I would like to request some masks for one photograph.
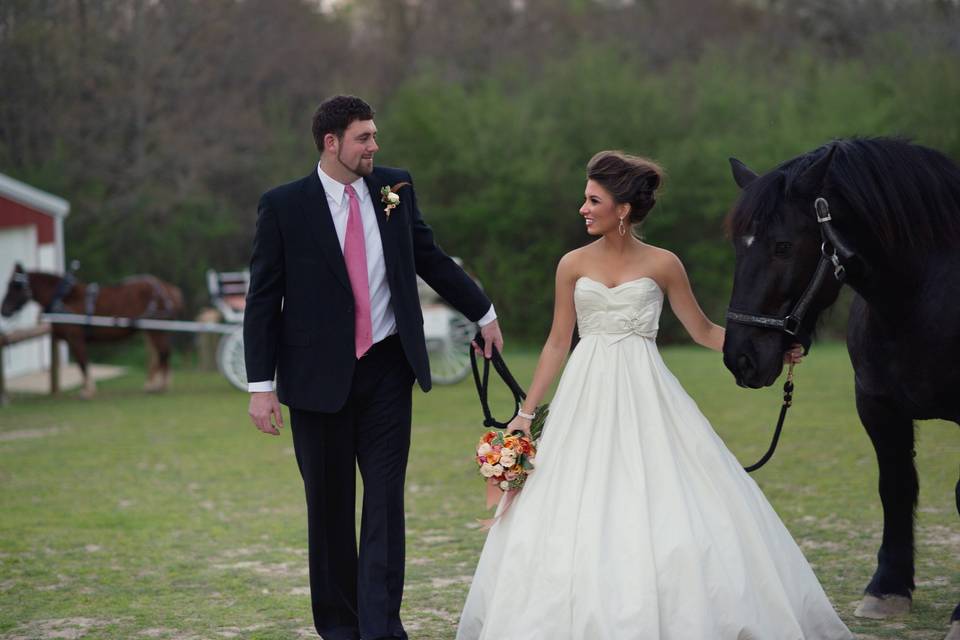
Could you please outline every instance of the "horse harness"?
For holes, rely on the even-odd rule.
[[[72,293],[76,285],[76,276],[72,269],[65,276],[61,278],[57,284],[50,302],[44,309],[44,313],[65,313],[69,311],[64,304],[64,300]],[[92,317],[95,313],[96,302],[98,297],[100,288],[97,283],[88,283],[84,292],[84,312],[88,318]],[[83,327],[85,336],[88,340],[92,332],[92,327],[88,325]],[[32,291],[29,286],[29,280],[24,273],[28,296],[32,299]]]
[[[44,310],[46,313],[61,313],[67,311],[63,303],[64,299],[68,297],[75,287],[76,281],[75,275],[71,271],[58,281],[51,300]],[[32,298],[32,290],[29,294]]]
[[[821,256],[813,276],[801,296],[788,314],[782,317],[749,313],[728,309],[726,316],[728,321],[761,328],[779,330],[791,336],[796,336],[801,329],[804,317],[812,301],[820,291],[831,267],[836,280],[842,283],[846,277],[846,264],[857,256],[840,238],[833,226],[828,201],[822,197],[818,197],[813,204],[821,233]],[[768,450],[755,464],[745,467],[746,472],[752,472],[763,466],[773,456],[781,434],[787,411],[792,406],[793,382],[793,362],[789,367],[786,381],[783,387],[783,399],[777,424]]]
[[[149,300],[147,306],[139,317],[144,318],[154,317],[158,310],[162,312],[158,317],[171,316],[175,304],[156,279],[151,277],[135,277],[125,279],[125,283],[137,279],[147,281],[153,289],[153,294]],[[72,270],[57,282],[51,302],[44,308],[44,313],[64,313],[70,311],[64,306],[64,301],[74,290],[77,280]],[[100,286],[97,282],[87,283],[84,293],[84,307],[83,312],[88,318],[94,316],[96,305],[100,292]],[[27,272],[13,274],[13,281],[23,286],[28,299],[34,299]],[[92,329],[92,326],[86,326],[85,331],[88,335]]]
[[[145,281],[152,287],[153,293],[140,317],[147,318],[168,318],[173,317],[175,306],[174,302],[155,277],[148,275],[142,275],[140,276],[132,276],[124,279],[123,283],[128,283],[136,281]]]
[[[741,324],[763,328],[780,330],[791,336],[797,336],[802,326],[803,320],[813,300],[819,292],[832,266],[835,279],[843,283],[847,275],[845,265],[855,257],[855,253],[841,239],[832,225],[828,202],[825,198],[819,197],[813,202],[822,239],[821,256],[813,276],[802,294],[788,314],[782,317],[758,314],[728,309],[726,316],[727,320]]]

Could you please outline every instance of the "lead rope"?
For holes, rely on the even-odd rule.
[[[792,399],[794,387],[793,378],[794,363],[790,363],[787,374],[787,377],[783,387],[783,401],[780,412],[779,417],[771,443],[767,451],[757,462],[752,465],[743,467],[748,473],[752,473],[766,464],[773,455],[776,449],[781,434],[787,411],[792,405]]]
[[[505,429],[517,414],[526,395],[507,367],[505,362],[495,346],[493,345],[491,359],[484,359],[482,378],[478,368],[477,359],[474,349],[470,347],[470,357],[473,376],[481,404],[484,416],[484,427]],[[499,422],[491,414],[488,398],[489,378],[489,371],[491,362],[498,374],[511,391],[514,397],[515,406],[513,414],[506,422]],[[484,341],[482,336],[478,331],[474,340],[481,350],[484,348]]]

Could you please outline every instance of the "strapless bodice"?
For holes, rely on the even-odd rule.
[[[607,336],[610,344],[632,335],[653,339],[657,334],[663,301],[663,293],[656,281],[648,276],[628,281],[614,287],[608,287],[597,281],[582,275],[576,282],[574,296],[578,326],[580,336],[599,335]]]

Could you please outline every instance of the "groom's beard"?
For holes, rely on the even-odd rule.
[[[370,175],[372,173],[373,167],[372,157],[365,160],[362,156],[358,158],[354,166],[350,166],[343,161],[340,150],[337,154],[337,161],[343,167],[354,174],[361,177]]]

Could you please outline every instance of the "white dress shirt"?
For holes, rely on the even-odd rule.
[[[395,314],[392,308],[390,291],[386,276],[385,261],[374,202],[362,177],[351,183],[357,195],[363,225],[370,295],[372,328],[372,342],[375,344],[397,331]],[[345,190],[345,185],[326,174],[318,162],[317,171],[323,187],[341,250],[343,250],[349,209],[349,198]],[[273,391],[274,385],[273,381],[248,382],[248,392]],[[497,318],[493,305],[478,323],[482,328]]]

